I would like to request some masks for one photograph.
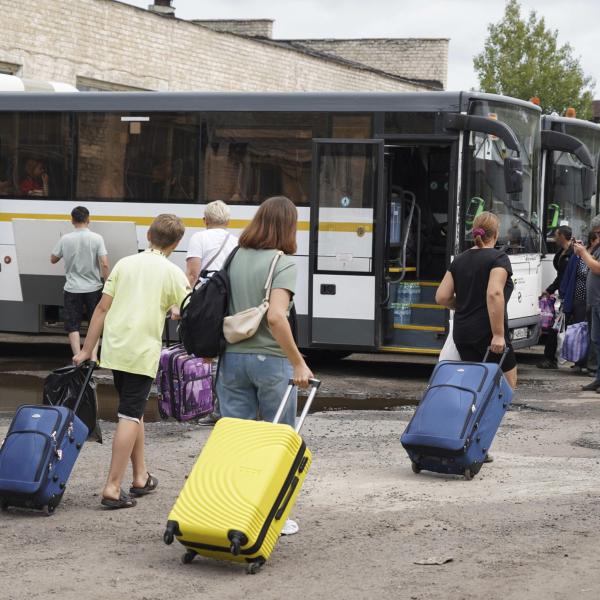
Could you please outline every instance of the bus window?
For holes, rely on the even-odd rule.
[[[68,171],[71,151],[68,115],[52,113],[5,113],[0,116],[0,196],[27,198],[56,198],[61,199],[69,197],[69,180]]]
[[[196,116],[183,114],[155,113],[139,116],[97,113],[89,113],[77,116],[78,146],[78,158],[76,195],[78,199],[122,200],[183,203],[196,201],[197,164],[199,132]]]
[[[391,113],[385,113],[384,130],[386,134],[432,134],[442,130],[441,119],[441,113],[427,112],[401,112]]]
[[[524,107],[485,101],[472,102],[471,113],[496,118],[507,124],[517,136],[520,148],[520,158],[523,164],[523,191],[518,194],[506,194],[504,179],[504,158],[511,154],[502,141],[495,136],[472,132],[466,136],[465,161],[465,180],[462,201],[463,248],[473,244],[472,229],[474,217],[483,210],[491,211],[498,215],[500,222],[499,245],[504,247],[509,254],[535,253],[540,251],[538,192],[538,167],[540,151],[539,134],[539,114]]]
[[[332,115],[331,138],[347,138],[368,139],[372,137],[372,115],[353,115],[353,114]]]
[[[203,197],[207,202],[218,199],[231,203],[258,204],[272,195],[285,195],[297,205],[308,205],[310,192],[311,158],[314,121],[318,121],[319,115],[308,115],[304,113],[219,113],[207,115],[203,146]]]

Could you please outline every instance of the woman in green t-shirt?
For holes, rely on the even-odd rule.
[[[298,386],[306,387],[313,375],[296,346],[287,316],[296,287],[296,265],[292,256],[296,251],[297,210],[293,203],[284,196],[268,198],[259,208],[253,219],[239,238],[239,248],[229,267],[230,290],[229,311],[230,316],[261,304],[265,295],[264,286],[273,260],[278,251],[285,253],[278,259],[274,272],[267,313],[254,336],[233,344],[227,344],[226,351],[221,360],[217,389],[222,416],[236,418],[273,420],[291,377]],[[280,421],[294,426],[296,413],[296,396],[295,391]],[[291,523],[284,528],[284,533],[295,533],[298,525]]]

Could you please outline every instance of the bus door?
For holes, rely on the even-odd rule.
[[[384,140],[328,139],[315,139],[313,143],[311,218],[309,313],[311,346],[335,349],[376,349],[379,344],[380,298],[382,291],[383,254],[385,242],[385,215],[383,202],[384,180]]]

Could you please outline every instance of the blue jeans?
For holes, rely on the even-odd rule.
[[[222,416],[254,420],[259,416],[266,421],[272,421],[284,395],[289,381],[293,374],[293,368],[287,359],[271,355],[251,354],[226,352],[221,359],[221,364],[216,386]],[[297,403],[297,393],[295,388],[280,421],[294,427]]]
[[[599,358],[598,359],[598,368],[596,374],[596,380],[600,382],[600,305],[591,306],[591,341],[594,345],[596,350],[596,354]]]

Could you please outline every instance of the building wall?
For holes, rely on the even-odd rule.
[[[323,53],[337,56],[373,67],[382,71],[411,79],[438,81],[445,90],[447,83],[448,59],[448,39],[364,39],[344,40],[324,39],[322,40],[295,40],[293,41]]]
[[[20,77],[65,82],[76,86],[77,77],[150,90],[245,91],[411,91],[426,89],[419,85],[367,70],[318,58],[265,41],[261,41],[220,32],[184,20],[159,16],[148,11],[110,0],[53,0],[47,3],[36,0],[0,0],[0,62],[21,65],[19,72]]]

